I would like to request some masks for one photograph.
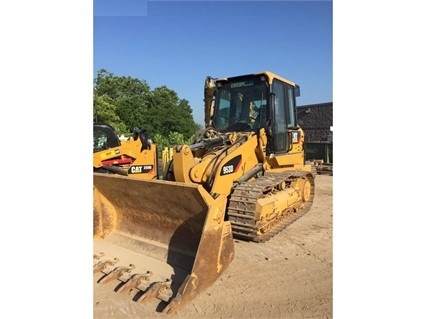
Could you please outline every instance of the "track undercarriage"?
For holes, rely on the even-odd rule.
[[[260,177],[255,180],[241,183],[235,188],[229,199],[229,205],[227,211],[228,216],[232,226],[233,237],[256,242],[262,242],[267,241],[307,212],[308,212],[312,204],[314,196],[314,181],[312,175],[304,172],[296,171],[290,171],[282,173],[270,173]]]

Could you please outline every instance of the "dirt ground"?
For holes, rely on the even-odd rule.
[[[314,202],[311,210],[268,242],[260,244],[235,240],[235,258],[228,268],[215,283],[174,314],[168,315],[161,313],[160,301],[156,299],[143,304],[135,302],[128,296],[117,293],[104,293],[95,287],[93,311],[95,319],[154,318],[266,318],[313,319],[332,318],[332,275],[333,271],[332,248],[332,230],[333,176],[318,175],[315,180],[316,185]],[[100,285],[95,282],[100,277],[94,275],[94,285]]]

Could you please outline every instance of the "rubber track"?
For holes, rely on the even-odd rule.
[[[231,222],[232,229],[234,238],[257,242],[264,242],[273,237],[295,221],[309,211],[312,205],[314,197],[314,179],[310,173],[298,171],[289,171],[281,173],[270,173],[260,177],[253,181],[244,182],[238,185],[234,190],[229,199],[228,212],[228,217]],[[311,193],[310,200],[306,202],[280,214],[269,229],[260,235],[258,233],[258,226],[255,217],[256,202],[266,194],[277,190],[277,186],[284,181],[291,183],[299,178],[305,178],[311,182]]]

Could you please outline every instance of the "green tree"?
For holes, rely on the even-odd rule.
[[[148,112],[145,117],[149,120],[146,124],[148,129],[154,133],[152,134],[160,134],[163,136],[169,136],[170,133],[175,132],[182,134],[185,140],[194,135],[198,128],[197,124],[193,120],[192,110],[187,100],[179,98],[176,92],[164,86],[153,89],[147,99],[147,108]]]
[[[119,117],[116,112],[116,107],[113,103],[112,99],[107,95],[105,94],[101,96],[94,96],[94,122],[101,123],[106,123],[110,125],[114,128],[117,133],[123,133],[126,131],[126,127]]]
[[[185,141],[193,137],[199,126],[194,121],[191,108],[187,100],[179,98],[176,92],[163,86],[151,90],[146,81],[135,78],[122,76],[116,76],[104,69],[100,69],[94,81],[94,114],[95,120],[101,120],[117,129],[117,133],[127,133],[135,127],[146,129],[151,138],[155,136],[163,141],[172,142],[176,139],[171,137],[175,133],[180,134]]]
[[[150,89],[148,85],[145,81],[127,76],[116,76],[104,69],[98,71],[97,76],[94,81],[94,96],[95,110],[98,115],[103,112],[99,108],[99,99],[101,98],[109,103],[108,111],[116,114],[114,118],[110,113],[105,122],[115,127],[119,127],[118,133],[124,133],[128,132],[134,127],[141,127],[144,120],[143,116],[145,107],[144,104],[144,95],[149,93]],[[121,122],[121,125],[117,125],[117,122]]]
[[[95,93],[99,95],[107,94],[109,96],[114,100],[119,100],[120,98],[134,96],[142,96],[146,93],[149,92],[150,88],[146,81],[135,78],[122,76],[117,76],[110,72],[104,69],[102,69],[97,72],[97,76],[94,81],[95,87]]]

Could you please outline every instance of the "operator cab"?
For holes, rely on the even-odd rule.
[[[94,124],[93,129],[93,153],[97,152],[111,148],[117,147],[121,145],[121,143],[113,128],[107,124],[101,124],[97,123],[99,124]]]
[[[268,139],[268,153],[286,153],[291,150],[293,141],[297,138],[298,130],[295,98],[300,95],[299,86],[270,72],[260,73],[228,78],[216,79],[215,84],[217,88],[214,98],[214,112],[212,118],[212,124],[216,130],[222,133],[235,131],[244,132],[248,132],[252,131],[259,132],[260,129],[264,128]]]

